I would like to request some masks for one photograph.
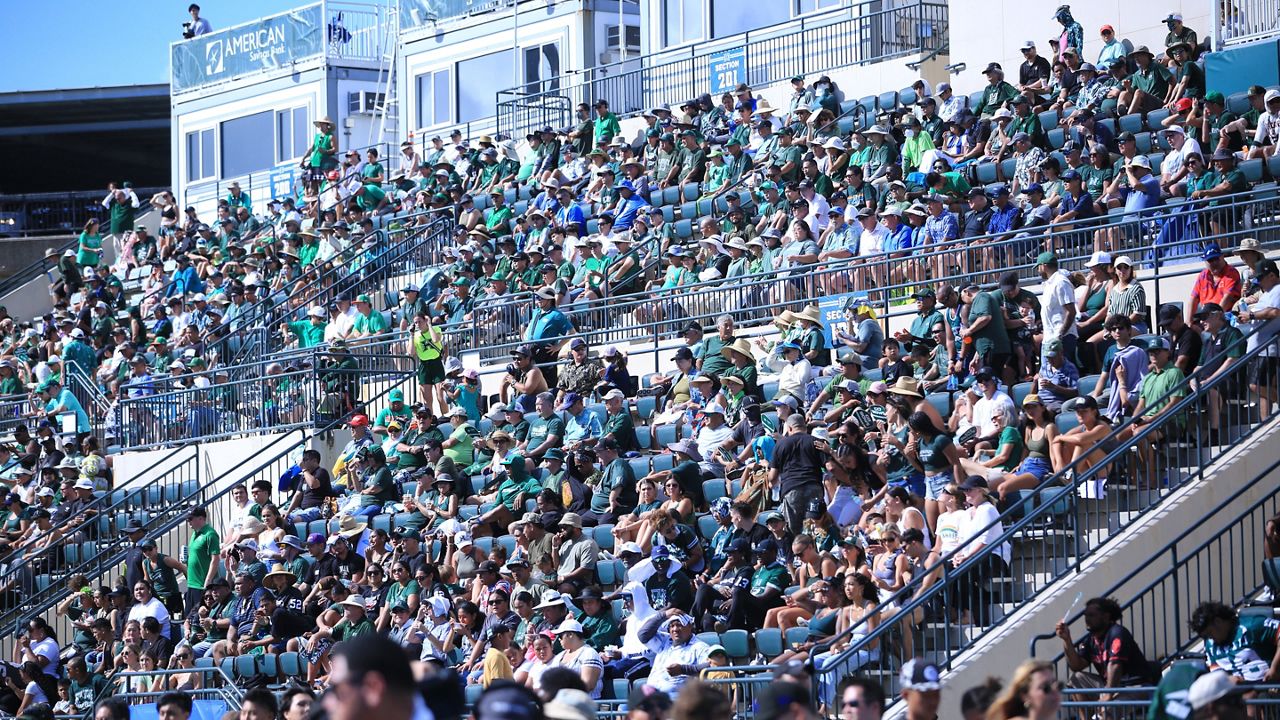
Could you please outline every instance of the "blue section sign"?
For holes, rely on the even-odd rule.
[[[732,93],[738,85],[746,82],[747,75],[746,54],[745,47],[739,47],[711,54],[709,58],[710,84],[710,93],[715,96],[724,93]]]
[[[819,300],[817,304],[824,334],[829,347],[836,347],[833,338],[834,334],[842,329],[846,320],[845,303],[852,297],[856,295],[866,295],[862,292],[854,292],[825,297]]]

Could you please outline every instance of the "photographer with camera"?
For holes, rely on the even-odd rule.
[[[190,22],[184,22],[182,35],[184,39],[191,39],[195,37],[208,34],[212,32],[211,26],[207,19],[200,17],[200,6],[193,3],[187,8],[192,18]]]
[[[547,391],[549,387],[542,371],[534,361],[535,346],[531,344],[523,344],[509,352],[513,361],[506,366],[506,373],[501,380],[500,396],[503,403],[519,402],[526,412],[534,409],[534,400],[538,394]]]

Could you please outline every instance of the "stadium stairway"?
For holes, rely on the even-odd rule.
[[[83,573],[91,586],[110,584],[123,575],[127,548],[118,541],[120,529],[133,520],[143,528],[146,537],[156,539],[158,545],[174,554],[188,543],[190,530],[185,517],[192,506],[206,507],[211,523],[221,531],[230,525],[232,516],[230,489],[261,479],[275,482],[300,459],[303,450],[313,446],[325,455],[333,455],[341,419],[316,428],[299,428],[264,439],[260,437],[206,444],[192,443],[156,454],[160,459],[153,471],[142,474],[145,480],[131,480],[127,489],[112,491],[102,503],[93,536],[78,543],[67,543],[71,557],[47,558],[41,566],[32,566],[31,593],[25,594],[21,603],[0,613],[0,628],[19,628],[32,617],[43,616],[62,637],[72,637],[68,618],[57,617],[52,608],[68,595],[64,580],[72,574]],[[377,385],[377,393],[364,401],[371,410],[380,407],[388,393],[406,380],[408,372]]]
[[[959,708],[959,694],[989,674],[1006,677],[1024,657],[1029,640],[1069,613],[1074,594],[1095,595],[1127,572],[1150,561],[1149,548],[1158,547],[1183,528],[1195,527],[1197,515],[1236,489],[1280,457],[1274,415],[1261,417],[1255,401],[1226,392],[1232,383],[1244,383],[1247,363],[1229,370],[1178,400],[1125,441],[1119,436],[1131,429],[1122,425],[1100,443],[1109,452],[1088,470],[1078,463],[1047,479],[1039,488],[1003,502],[998,536],[957,566],[947,558],[932,568],[940,568],[940,578],[920,594],[911,586],[896,599],[897,617],[869,630],[861,623],[815,647],[812,658],[848,635],[856,636],[849,645],[821,661],[815,673],[815,696],[829,700],[838,680],[850,671],[878,679],[892,697],[898,693],[897,674],[902,658],[923,655],[944,669],[944,708]],[[767,666],[744,665],[735,668],[747,681],[740,696],[746,704],[768,681]],[[1220,427],[1208,429],[1203,406],[1212,388],[1228,397]],[[1008,543],[1011,567],[1007,574],[990,572],[990,556]],[[980,624],[959,624],[954,610],[968,598]],[[1156,442],[1151,462],[1145,462],[1136,445],[1152,443],[1158,432],[1175,439]],[[1280,347],[1274,338],[1245,355],[1248,360]],[[913,640],[908,644],[901,630],[907,616],[915,616]],[[1189,380],[1168,396],[1190,391]],[[1096,489],[1106,475],[1104,498]]]
[[[1250,459],[1249,468],[1234,466],[1229,471],[1241,476],[1250,468],[1256,473],[1232,492],[1225,488],[1220,475],[1211,491],[1217,501],[1208,512],[1189,511],[1200,519],[1179,533],[1174,522],[1164,522],[1160,531],[1173,536],[1155,553],[1132,553],[1144,559],[1133,570],[1096,596],[1117,598],[1123,614],[1122,624],[1131,632],[1147,659],[1163,666],[1203,652],[1202,643],[1190,631],[1187,620],[1201,603],[1212,601],[1241,606],[1239,612],[1273,617],[1275,599],[1280,596],[1280,559],[1266,559],[1264,538],[1266,524],[1280,510],[1280,486],[1275,481],[1280,459],[1258,471],[1259,461]],[[1030,642],[1030,656],[1054,661],[1062,679],[1069,676],[1059,640],[1049,631],[1036,635]],[[1156,688],[1127,682],[1122,695],[1107,706],[1109,710],[1143,710]],[[1098,691],[1064,689],[1064,702],[1081,707],[1096,707]],[[1068,620],[1077,638],[1082,636],[1083,603],[1077,603]],[[1202,502],[1200,495],[1188,502]]]

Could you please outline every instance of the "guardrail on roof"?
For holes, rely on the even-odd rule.
[[[712,63],[717,52],[742,48],[746,82],[754,87],[773,84],[798,75],[806,75],[938,49],[948,44],[948,5],[922,1],[882,11],[877,0],[869,0],[833,11],[806,16],[776,26],[592,68],[497,92],[498,130],[514,138],[540,126],[564,127],[572,122],[575,105],[605,99],[618,116],[633,115],[655,105],[681,103],[713,90]]]

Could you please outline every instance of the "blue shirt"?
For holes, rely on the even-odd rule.
[[[575,202],[568,206],[559,208],[555,213],[555,224],[559,226],[567,228],[571,225],[575,226],[580,235],[585,232],[585,217],[583,211]]]
[[[993,205],[987,232],[993,235],[1011,232],[1021,226],[1021,208],[1009,202],[1003,210]]]
[[[910,249],[913,244],[913,228],[905,223],[900,222],[896,229],[890,231],[888,236],[885,240],[883,250],[886,252],[896,252]]]
[[[623,231],[631,228],[635,218],[642,209],[647,211],[648,205],[637,195],[633,193],[632,197],[624,199],[620,197],[613,211],[614,217],[614,231]]]
[[[1062,198],[1060,210],[1063,213],[1075,211],[1077,220],[1090,218],[1095,215],[1092,195],[1085,190],[1078,198],[1073,198],[1069,192]]]
[[[931,215],[927,218],[924,227],[926,241],[930,244],[944,243],[955,239],[958,234],[958,224],[954,214],[946,211],[936,216]]]
[[[564,313],[557,309],[546,311],[535,309],[527,327],[525,336],[525,340],[550,340],[563,337],[572,331],[573,327],[569,319]]]
[[[74,412],[76,419],[76,433],[86,433],[91,431],[89,419],[87,414],[79,402],[70,391],[64,387],[57,396],[50,399],[45,406],[45,412],[49,413],[60,407],[62,412]]]
[[[599,419],[595,412],[585,407],[577,416],[570,415],[567,422],[564,439],[566,443],[580,441],[588,437],[599,438],[602,434],[602,427]]]
[[[836,250],[844,249],[856,254],[856,243],[853,225],[847,223],[838,229],[831,231],[824,243],[823,250],[826,252],[832,252]]]
[[[1125,209],[1126,214],[1133,213],[1142,213],[1142,211],[1162,205],[1163,201],[1158,178],[1149,173],[1133,187],[1126,198]]]

